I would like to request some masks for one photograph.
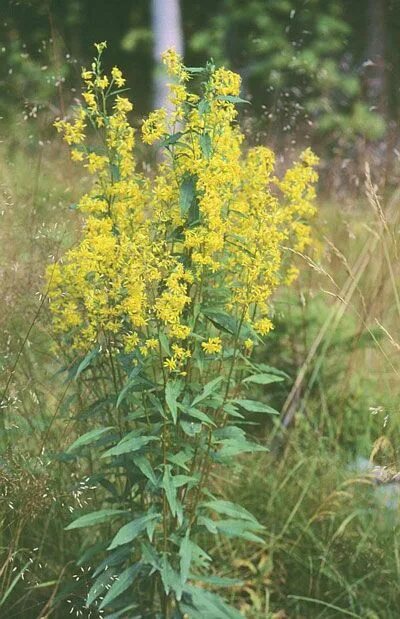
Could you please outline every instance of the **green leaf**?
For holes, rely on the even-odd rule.
[[[117,578],[109,590],[98,608],[101,610],[109,604],[116,598],[126,591],[132,584],[138,575],[141,569],[141,564],[137,562],[137,564],[130,566],[121,573]]]
[[[180,212],[182,217],[186,216],[189,209],[195,196],[195,178],[189,174],[185,174],[182,183],[180,187],[180,196],[179,200],[180,206]]]
[[[126,395],[132,386],[136,383],[136,379],[141,370],[141,366],[136,366],[138,367],[135,367],[131,374],[127,383],[123,388],[119,394],[117,400],[116,404],[116,408],[118,408],[120,404],[124,399]]]
[[[224,101],[235,104],[241,103],[250,104],[250,102],[237,96],[229,95],[220,95],[216,97],[217,100]]]
[[[148,514],[138,518],[128,523],[121,528],[115,536],[112,541],[107,550],[111,550],[119,546],[130,542],[138,536],[142,531],[146,529],[147,525],[151,520],[159,518],[159,514]]]
[[[182,136],[184,134],[181,132],[177,132],[175,133],[170,135],[158,144],[161,147],[172,145],[177,143]]]
[[[171,473],[171,465],[165,465],[164,469],[164,473],[162,482],[162,486],[165,491],[167,499],[172,515],[175,516],[177,512],[177,507],[176,488],[173,482],[173,479]]]
[[[165,393],[165,399],[168,407],[172,415],[173,420],[175,425],[177,421],[178,410],[177,406],[177,399],[182,389],[182,382],[178,380],[174,381],[169,381],[166,386]]]
[[[167,456],[168,461],[175,465],[180,467],[187,471],[189,471],[189,467],[185,464],[193,457],[193,455],[192,451],[188,452],[184,451],[181,451],[176,454],[170,455]]]
[[[153,484],[155,487],[157,484],[157,479],[154,471],[149,461],[145,456],[141,455],[137,455],[132,458],[134,463],[140,470]]]
[[[209,134],[201,134],[199,138],[200,147],[203,154],[206,159],[210,159],[210,158],[212,151],[212,145],[211,138]]]
[[[180,420],[180,425],[182,429],[185,434],[191,437],[193,437],[197,434],[199,434],[202,430],[202,424],[197,422],[190,422],[182,420]]]
[[[198,420],[206,424],[214,426],[216,425],[209,416],[195,408],[189,407],[187,407],[178,403],[178,405],[179,409],[183,411],[185,414]]]
[[[279,415],[279,412],[267,405],[261,402],[255,400],[241,399],[237,399],[232,401],[237,404],[244,409],[250,412],[266,413],[269,414]]]
[[[162,558],[160,574],[164,587],[164,589],[167,595],[173,590],[178,601],[180,601],[182,594],[182,585],[181,580],[179,576],[172,567],[169,562],[166,553],[164,553]]]
[[[108,554],[105,558],[96,568],[93,574],[93,578],[97,577],[100,573],[112,567],[121,565],[127,561],[131,554],[131,549],[126,547],[117,547],[119,548]],[[103,549],[106,550],[106,547]],[[107,546],[107,544],[104,545]]]
[[[263,451],[268,451],[268,449],[251,441],[248,441],[244,434],[238,436],[229,436],[218,441],[220,449],[215,455],[215,459],[226,458],[234,456],[243,453],[253,453]]]
[[[107,569],[98,576],[93,584],[89,590],[86,599],[86,603],[89,607],[103,592],[110,583],[115,573],[112,569]]]
[[[184,588],[184,593],[190,597],[190,601],[181,603],[181,610],[187,614],[192,619],[203,619],[207,618],[218,619],[243,619],[243,617],[238,611],[233,608],[229,607],[221,597],[204,589],[195,587],[187,584]]]
[[[203,314],[219,329],[232,335],[235,335],[237,330],[237,323],[235,319],[230,315],[220,311],[216,311],[209,309],[203,310]]]
[[[223,514],[230,517],[238,519],[246,520],[254,523],[258,525],[259,524],[256,519],[251,513],[241,506],[229,501],[217,499],[203,503],[203,505],[220,514]]]
[[[74,379],[76,380],[83,371],[90,365],[93,360],[99,353],[99,349],[97,346],[96,348],[89,352],[80,363],[75,374]]]
[[[131,453],[139,450],[148,444],[153,441],[158,441],[160,438],[153,436],[136,436],[131,437],[131,433],[123,438],[117,445],[103,453],[101,457],[103,458],[105,457],[116,456],[127,453]]]
[[[81,447],[91,444],[95,442],[104,435],[108,433],[110,430],[114,429],[112,425],[108,427],[97,428],[86,433],[81,436],[75,441],[71,444],[67,450],[67,454]]]
[[[205,99],[203,99],[199,102],[198,107],[198,111],[200,115],[202,115],[207,114],[210,110],[211,109],[209,101]]]
[[[258,531],[263,529],[263,527],[247,521],[230,519],[220,520],[215,522],[216,527],[219,532],[228,537],[236,537],[259,543],[265,543],[265,540],[254,534],[250,529]]]
[[[232,403],[228,402],[224,405],[223,409],[227,414],[233,417],[244,419],[244,416],[240,413],[239,413],[237,409]]]
[[[250,365],[260,372],[265,372],[271,374],[277,375],[289,379],[290,377],[287,373],[272,366],[262,363],[251,363],[250,361]]]
[[[207,398],[217,390],[219,383],[224,380],[224,376],[219,376],[206,384],[203,389],[202,393],[195,397],[195,398],[191,404],[191,407],[195,407],[198,403]]]
[[[255,374],[247,377],[241,382],[246,383],[252,383],[265,385],[277,382],[281,382],[285,379],[281,376],[274,375],[270,374],[262,373],[260,374]]]
[[[127,513],[127,510],[109,509],[103,509],[83,515],[68,525],[65,529],[68,530],[92,526],[103,523],[113,518]]]

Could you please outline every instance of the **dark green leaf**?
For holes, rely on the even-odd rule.
[[[179,198],[180,206],[180,212],[182,217],[185,217],[190,207],[195,196],[195,179],[192,175],[186,174],[183,179],[182,183],[180,187],[180,200]]]
[[[86,368],[90,366],[91,363],[99,353],[99,349],[97,346],[96,348],[89,352],[80,363],[74,377],[76,381],[79,376]]]
[[[111,587],[108,591],[104,598],[99,607],[100,610],[107,606],[109,604],[116,598],[126,591],[132,584],[138,575],[140,571],[141,567],[140,563],[130,566],[121,573],[113,583]]]
[[[212,151],[212,145],[211,138],[209,134],[201,134],[199,138],[200,147],[203,154],[206,159],[209,159],[211,155]]]
[[[167,499],[172,515],[175,516],[177,512],[177,505],[176,490],[171,473],[171,465],[165,465],[164,469],[164,473],[162,482],[162,486],[166,494]]]

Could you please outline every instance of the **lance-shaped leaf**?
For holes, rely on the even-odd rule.
[[[165,399],[168,407],[172,415],[173,420],[175,425],[177,421],[178,410],[178,406],[177,399],[182,389],[182,385],[181,381],[177,380],[178,381],[169,381],[166,386],[165,393]]]
[[[183,178],[180,188],[179,205],[180,203],[180,212],[182,217],[185,217],[195,197],[195,191],[196,193],[195,184],[195,177],[187,173],[186,173]]]
[[[257,519],[247,510],[241,506],[232,502],[225,500],[216,499],[203,503],[202,505],[216,512],[233,518],[246,520],[254,523],[259,525]]]
[[[97,356],[99,353],[99,349],[97,346],[96,348],[89,352],[80,363],[75,374],[74,379],[76,380],[85,369],[89,367],[92,362]]]
[[[100,510],[86,514],[78,518],[68,525],[65,529],[68,530],[92,526],[100,524],[108,521],[113,518],[127,513],[127,510],[111,509],[104,509]]]
[[[67,450],[67,454],[82,447],[94,443],[109,432],[114,429],[112,425],[108,427],[97,428],[86,433],[81,436],[72,443]]]
[[[162,487],[166,494],[167,499],[172,515],[175,516],[177,512],[177,505],[176,488],[173,482],[173,478],[171,474],[171,465],[165,465],[164,469],[164,473],[162,483]]]
[[[160,438],[153,436],[137,436],[137,434],[131,437],[131,433],[123,438],[117,445],[103,453],[101,457],[103,458],[105,457],[116,456],[137,451],[148,444],[153,441],[158,441]]]
[[[252,383],[264,385],[273,383],[278,382],[282,382],[284,379],[284,377],[276,375],[264,373],[257,374],[251,375],[245,378],[242,382],[245,383]]]
[[[137,563],[134,565],[130,566],[121,573],[112,584],[104,598],[99,607],[100,610],[104,608],[108,605],[115,599],[127,590],[132,584],[139,574],[141,569],[141,563]]]
[[[232,401],[249,412],[253,412],[271,414],[277,415],[279,412],[262,402],[254,400],[242,399],[237,399]]]
[[[112,541],[107,550],[111,550],[119,546],[130,542],[136,538],[140,533],[146,529],[147,525],[150,521],[154,519],[158,519],[161,515],[152,513],[138,518],[128,523],[121,528],[115,536]]]
[[[195,397],[192,403],[191,402],[191,407],[195,407],[198,403],[204,400],[213,394],[217,390],[220,383],[224,380],[224,376],[219,376],[206,384],[203,389],[202,393]]]

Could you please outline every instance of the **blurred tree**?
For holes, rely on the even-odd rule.
[[[387,103],[386,56],[387,35],[386,22],[386,0],[368,0],[367,29],[367,47],[366,51],[368,68],[367,77],[367,95],[369,103],[377,109],[383,116],[387,116]]]
[[[203,11],[212,16],[192,33],[188,42],[189,49],[200,57],[210,53],[219,62],[227,63],[242,73],[245,87],[257,108],[264,108],[267,126],[280,134],[300,127],[304,130],[308,123],[313,123],[314,129],[319,135],[329,136],[329,141],[352,141],[358,134],[374,140],[384,132],[384,123],[379,115],[369,110],[368,104],[361,99],[361,83],[352,53],[352,27],[345,21],[342,1],[326,3],[319,0],[254,0],[244,3],[239,0],[219,0],[203,4]]]

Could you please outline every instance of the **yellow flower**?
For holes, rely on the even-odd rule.
[[[209,338],[207,342],[202,342],[201,345],[204,351],[209,354],[214,354],[221,352],[222,348],[222,342],[220,338],[219,337],[215,337],[213,338]]]
[[[185,81],[189,79],[189,75],[184,67],[181,56],[171,47],[162,54],[162,62],[166,65],[169,75],[176,77],[180,81]]]
[[[71,159],[76,162],[81,161],[84,159],[84,153],[81,151],[74,149],[72,150],[71,151]]]
[[[212,78],[212,85],[214,89],[216,94],[222,96],[238,96],[240,92],[241,80],[239,75],[231,71],[221,67],[214,72]]]
[[[170,371],[172,372],[177,370],[177,364],[175,359],[173,358],[168,358],[164,360],[163,365],[166,368]]]
[[[254,344],[254,342],[250,339],[246,339],[244,342],[244,346],[247,350],[251,350],[253,348]]]
[[[93,111],[97,109],[97,105],[96,98],[93,92],[89,91],[85,91],[82,95],[88,107],[91,111]]]
[[[124,86],[126,82],[125,77],[124,79],[122,73],[119,68],[115,66],[112,70],[111,73],[112,77],[114,80],[118,88],[120,88]]]
[[[117,94],[115,105],[115,110],[118,112],[126,113],[132,111],[133,107],[132,103],[127,98],[118,96]]]
[[[144,143],[148,144],[152,144],[161,138],[166,134],[167,130],[166,123],[167,115],[166,110],[162,109],[158,109],[150,113],[146,120],[142,123],[142,138]]]
[[[83,69],[81,75],[82,79],[87,82],[89,82],[92,80],[93,76],[94,75],[92,71],[87,70]]]
[[[107,43],[106,41],[102,41],[104,42],[96,43],[94,45],[97,50],[99,54],[101,54],[103,50],[107,48]]]

